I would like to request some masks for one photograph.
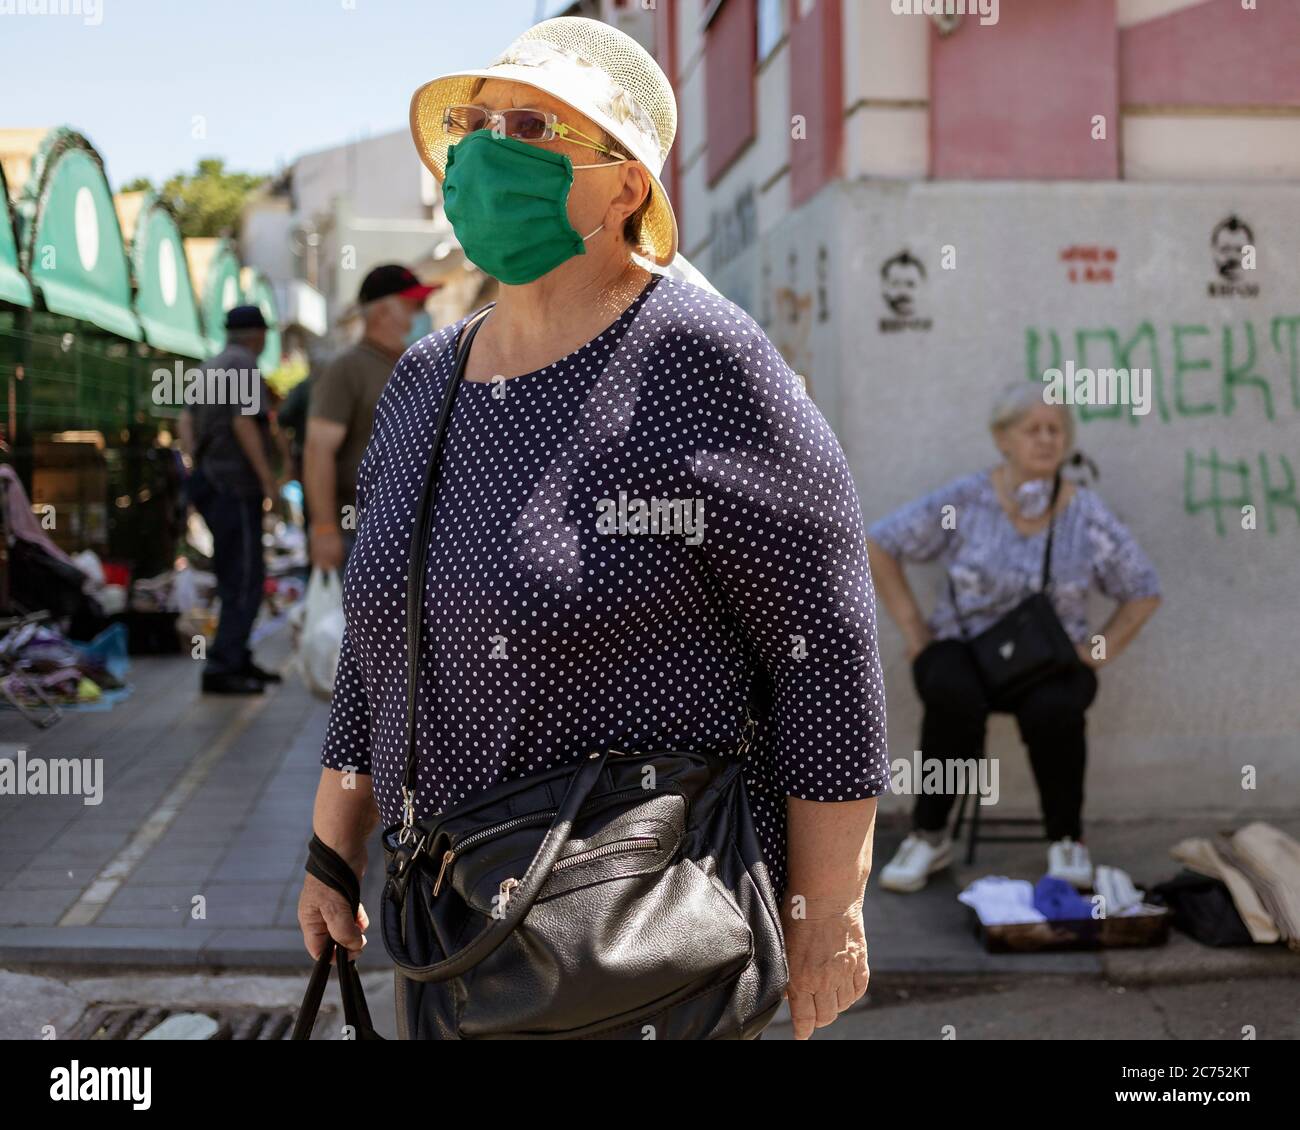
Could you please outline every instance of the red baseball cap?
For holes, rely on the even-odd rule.
[[[385,264],[372,268],[361,284],[359,300],[363,305],[394,294],[416,301],[421,302],[430,294],[438,290],[440,286],[422,284],[412,271],[398,264]]]

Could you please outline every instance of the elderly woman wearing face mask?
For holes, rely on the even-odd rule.
[[[1160,603],[1158,579],[1150,560],[1095,492],[1062,479],[1053,506],[1053,488],[1073,441],[1073,422],[1067,407],[1044,404],[1041,386],[1018,382],[997,398],[990,427],[1003,461],[996,466],[957,478],[873,524],[867,532],[872,572],[882,601],[904,635],[914,683],[924,706],[920,748],[925,758],[972,758],[983,754],[986,718],[992,709],[1014,712],[1038,786],[1049,847],[1047,872],[1084,888],[1092,883],[1092,868],[1081,827],[1085,757],[1085,713],[1097,691],[1096,670],[1121,655]],[[992,701],[967,641],[996,623],[1041,584],[1050,523],[1052,535],[1048,592],[1052,606],[1079,659],[1004,701]],[[923,889],[929,875],[952,863],[952,842],[947,827],[954,796],[926,794],[917,797],[912,830],[879,878],[884,888],[905,893]],[[927,622],[905,577],[902,563],[940,560],[946,575],[936,608]],[[1086,618],[1087,593],[1093,586],[1120,603],[1100,633],[1105,645],[1094,647]]]
[[[795,1036],[805,1038],[863,995],[868,979],[861,905],[870,866],[875,798],[889,786],[883,691],[875,638],[875,608],[858,499],[840,446],[796,377],[753,319],[719,295],[669,276],[677,250],[677,224],[658,175],[677,127],[673,91],[652,58],[630,38],[600,22],[562,17],[533,27],[491,67],[435,80],[415,94],[411,118],[417,149],[444,188],[446,212],[469,259],[501,284],[494,306],[420,340],[400,360],[384,393],[359,478],[361,529],[345,584],[347,622],[315,810],[314,833],[360,873],[374,820],[404,821],[407,546],[436,420],[464,328],[477,326],[449,418],[425,577],[414,727],[419,760],[411,811],[417,821],[471,801],[492,787],[572,763],[598,749],[735,751],[753,688],[766,686],[766,706],[745,756],[744,783],[774,896],[768,920],[782,922]],[[368,920],[315,877],[307,878],[299,913],[307,949],[315,956],[331,937],[355,956]],[[596,521],[649,499],[689,501],[692,522],[678,533]],[[544,993],[576,993],[591,1010],[603,1005],[576,970],[576,991],[558,971],[517,1007],[545,1009]],[[399,1026],[405,1036],[427,1031],[415,993],[399,976]],[[646,928],[631,921],[600,924],[611,939]]]

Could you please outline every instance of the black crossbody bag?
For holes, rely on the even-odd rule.
[[[444,437],[480,316],[467,325],[437,423],[433,449],[413,528],[407,603],[407,737],[402,820],[383,832],[387,874],[379,916],[384,943],[396,967],[398,1033],[404,1039],[753,1039],[769,1024],[784,996],[788,977],[779,913],[746,796],[742,774],[754,724],[749,712],[735,755],[688,751],[633,752],[604,748],[583,753],[574,763],[497,785],[462,804],[417,822],[415,725],[421,606]]]
[[[1061,488],[1061,476],[1058,470],[1054,482],[1040,588],[991,626],[973,637],[969,637],[959,609],[955,588],[949,574],[948,587],[959,628],[973,658],[986,691],[992,701],[1008,701],[1044,679],[1066,670],[1080,662],[1073,644],[1060,621],[1048,595],[1056,502]]]

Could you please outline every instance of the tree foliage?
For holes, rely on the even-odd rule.
[[[139,178],[122,187],[122,191],[155,190],[176,213],[183,238],[235,235],[243,208],[248,198],[268,178],[258,175],[227,171],[222,158],[204,158],[199,161],[193,174],[178,173],[170,178],[157,190],[147,178]]]

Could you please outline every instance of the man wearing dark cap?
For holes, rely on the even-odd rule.
[[[375,267],[363,281],[359,297],[363,326],[362,340],[337,355],[313,381],[304,454],[304,485],[311,522],[310,551],[312,566],[326,570],[341,568],[356,534],[356,474],[372,430],[376,405],[391,372],[405,350],[417,316],[434,287],[421,284],[408,268],[392,264]]]
[[[279,492],[272,468],[271,428],[267,410],[269,396],[257,363],[266,342],[267,324],[257,306],[236,306],[226,314],[226,348],[202,366],[204,381],[201,402],[193,407],[191,419],[182,422],[181,434],[194,436],[189,497],[202,516],[214,539],[213,563],[220,602],[220,621],[201,680],[204,694],[262,694],[265,682],[280,682],[280,677],[255,666],[247,643],[262,599],[264,576],[262,517],[266,502]]]

